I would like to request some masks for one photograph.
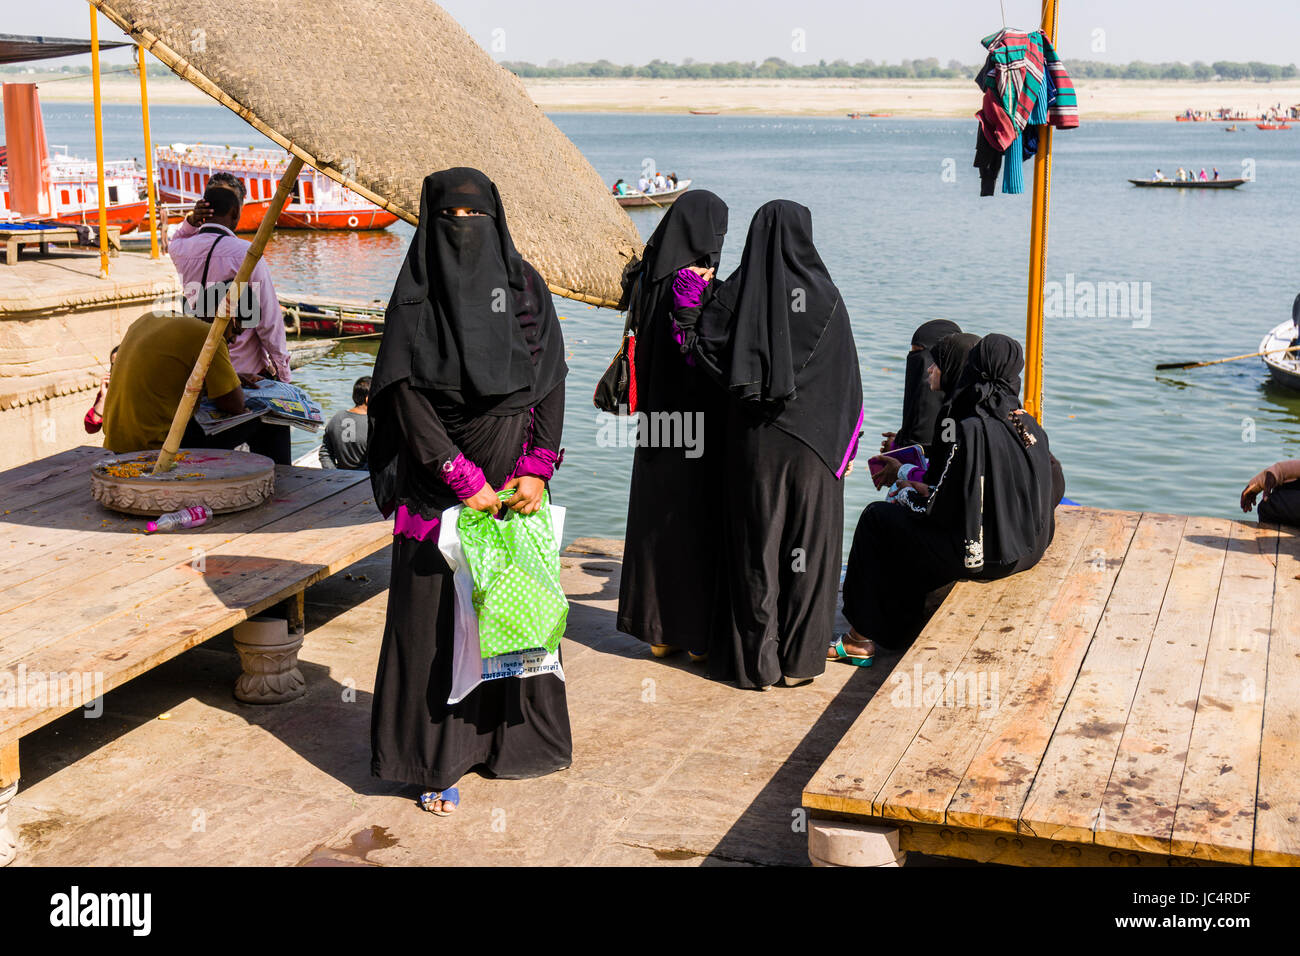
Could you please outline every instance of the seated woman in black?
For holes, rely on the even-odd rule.
[[[952,416],[951,404],[954,397],[970,351],[980,340],[980,336],[959,331],[945,335],[921,353],[924,364],[922,379],[931,396],[934,412],[929,417],[929,428],[923,446],[927,457],[922,465],[906,465],[890,455],[883,455],[886,464],[877,477],[880,487],[891,487],[889,500],[916,508],[914,495],[918,490],[923,497],[928,495],[928,483],[936,483],[946,459],[947,451],[955,439],[955,422]],[[924,510],[923,500],[918,509]]]
[[[956,440],[933,453],[939,476],[920,511],[887,502],[872,503],[863,513],[855,533],[843,589],[843,611],[853,630],[835,642],[828,656],[861,665],[871,662],[876,641],[885,647],[900,647],[915,637],[922,625],[926,593],[959,579],[995,579],[1034,567],[1045,551],[1054,533],[1053,512],[1065,490],[1053,467],[1045,431],[1019,404],[1020,375],[1024,362],[1019,343],[996,333],[982,339],[970,352],[952,407]]]
[[[932,350],[944,337],[962,332],[957,324],[948,320],[936,319],[924,323],[916,329],[912,337],[910,350],[906,358],[902,418],[898,431],[882,433],[881,454],[915,444],[920,444],[928,455],[930,449],[929,445],[942,403],[941,396],[931,388],[929,377]]]

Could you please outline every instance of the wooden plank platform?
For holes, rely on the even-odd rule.
[[[1007,580],[959,583],[804,791],[803,803],[815,816],[898,830],[900,849],[1019,865],[1300,865],[1300,635],[1300,534],[1246,521],[1061,508],[1055,541],[1037,568]]]
[[[306,587],[383,548],[391,541],[391,524],[377,513],[366,473],[277,466],[276,491],[268,502],[254,509],[217,517],[195,530],[149,535],[144,532],[145,519],[108,512],[90,497],[89,467],[105,450],[83,447],[0,473],[0,703],[0,789],[17,770],[17,740],[62,715],[90,703],[85,694],[53,693],[43,677],[92,680],[96,696],[275,605],[300,595]],[[300,622],[300,602],[288,609],[291,623]],[[15,696],[20,680],[31,692]]]

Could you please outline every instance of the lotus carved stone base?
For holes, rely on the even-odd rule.
[[[8,811],[9,803],[19,790],[16,782],[8,787],[0,790],[0,867],[7,866],[17,857],[17,836],[9,822]]]
[[[293,700],[303,695],[306,689],[305,679],[298,666],[297,656],[305,638],[301,631],[289,631],[285,619],[254,618],[237,626],[234,631],[234,643],[240,658],[243,672],[236,683],[234,691],[236,698],[246,703],[263,704],[277,704]]]

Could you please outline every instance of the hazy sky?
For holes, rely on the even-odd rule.
[[[998,0],[691,0],[684,2],[622,3],[611,0],[448,0],[443,4],[496,59],[544,62],[608,59],[616,63],[643,63],[655,58],[673,61],[758,60],[775,55],[800,64],[835,59],[890,61],[928,57],[974,63],[980,59],[979,38],[1003,24]],[[1300,0],[1060,0],[1058,49],[1064,57],[1118,62],[1228,59],[1288,63],[1300,60],[1295,41],[1300,32]],[[39,3],[3,0],[3,32],[87,37],[90,10],[85,0],[45,0]],[[1036,27],[1041,7],[1039,0],[1004,0],[1008,26]],[[101,17],[101,38],[120,38],[120,32]],[[796,49],[796,30],[802,31],[803,50]]]

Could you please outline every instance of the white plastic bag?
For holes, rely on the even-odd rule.
[[[473,581],[458,535],[457,520],[464,506],[457,505],[442,512],[438,543],[439,549],[453,572],[454,594],[454,640],[452,685],[447,704],[453,705],[464,699],[483,681],[512,677],[524,678],[551,673],[563,680],[564,676],[558,652],[547,653],[541,648],[504,654],[484,660],[481,656],[477,617],[472,603]],[[552,504],[550,508],[557,552],[562,541],[566,508]]]

